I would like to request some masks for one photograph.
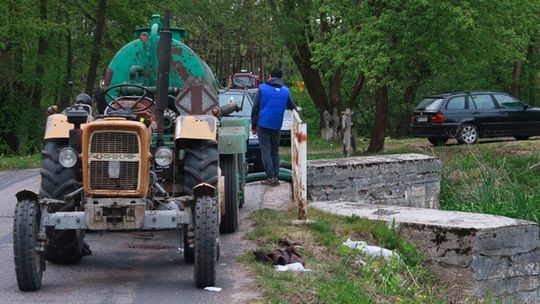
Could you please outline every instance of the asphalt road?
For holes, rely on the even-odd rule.
[[[84,258],[79,264],[71,266],[48,264],[43,276],[43,284],[41,290],[36,292],[19,292],[14,271],[12,245],[12,229],[13,213],[16,202],[15,193],[23,189],[38,190],[40,180],[38,169],[20,171],[0,172],[0,303],[172,303],[247,303],[260,295],[256,288],[249,270],[235,261],[236,256],[250,249],[250,245],[241,237],[250,227],[249,213],[262,207],[265,201],[276,202],[288,200],[288,187],[284,185],[270,190],[260,185],[250,185],[246,187],[246,205],[241,210],[241,223],[240,232],[220,236],[221,255],[218,265],[218,276],[216,286],[223,288],[222,292],[212,292],[194,288],[193,266],[185,263],[182,254],[178,254],[179,240],[178,233],[173,231],[161,232],[117,233],[88,233],[86,239],[94,253]],[[263,199],[268,191],[274,191],[273,199]],[[276,196],[284,198],[275,200]]]

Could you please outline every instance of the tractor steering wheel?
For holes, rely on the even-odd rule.
[[[115,110],[120,110],[126,111],[126,107],[119,102],[122,98],[133,98],[133,97],[137,98],[134,104],[130,105],[130,112],[135,113],[143,112],[145,111],[154,105],[153,93],[146,87],[134,84],[120,84],[109,87],[105,90],[104,94],[112,100],[110,104],[107,104],[107,106]],[[122,95],[114,97],[109,93],[113,90],[121,88],[125,87],[127,88],[132,87],[143,92],[143,96],[136,96]],[[137,104],[142,104],[144,105],[142,108],[136,109]],[[151,102],[146,105],[143,104],[143,100],[148,100]],[[118,90],[121,92],[122,90]]]

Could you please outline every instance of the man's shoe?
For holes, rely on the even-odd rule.
[[[273,185],[274,181],[274,178],[268,178],[265,180],[261,181],[261,184],[266,185]]]
[[[271,185],[272,187],[279,186],[280,184],[279,180],[276,178],[274,178]]]

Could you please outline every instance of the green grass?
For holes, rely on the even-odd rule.
[[[536,152],[526,155],[513,155],[502,149],[493,150],[480,147],[465,153],[460,157],[449,160],[443,165],[442,174],[440,200],[442,209],[495,214],[515,218],[529,220],[540,224],[540,153]]]
[[[429,271],[422,265],[422,259],[413,245],[400,239],[395,231],[382,222],[373,222],[357,217],[343,217],[332,215],[313,209],[309,210],[310,218],[316,222],[308,225],[294,226],[290,223],[295,217],[295,209],[287,212],[264,209],[252,213],[256,228],[245,236],[257,242],[261,250],[270,252],[279,247],[279,239],[287,238],[300,243],[297,247],[311,272],[304,273],[276,272],[271,265],[256,261],[252,253],[246,253],[238,259],[252,266],[256,272],[258,286],[264,290],[265,301],[272,303],[445,303],[446,296],[443,288],[437,285]],[[388,263],[378,259],[364,257],[358,252],[342,245],[347,238],[367,241],[371,245],[377,245],[396,251],[402,257],[403,263],[395,259]]]
[[[0,171],[9,170],[15,170],[22,169],[35,168],[40,167],[41,163],[41,154],[31,154],[33,155],[21,156],[6,156],[0,155]]]

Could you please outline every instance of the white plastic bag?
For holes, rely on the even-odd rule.
[[[288,271],[305,272],[309,272],[312,270],[304,268],[302,264],[297,262],[295,263],[293,263],[285,265],[275,265],[274,268],[277,271],[283,272],[284,271]]]
[[[369,246],[366,242],[362,241],[355,241],[348,239],[342,244],[348,247],[353,249],[357,249],[367,256],[372,257],[383,257],[386,261],[390,261],[393,256],[395,256],[399,262],[400,260],[399,255],[391,250],[383,248],[376,246]]]

